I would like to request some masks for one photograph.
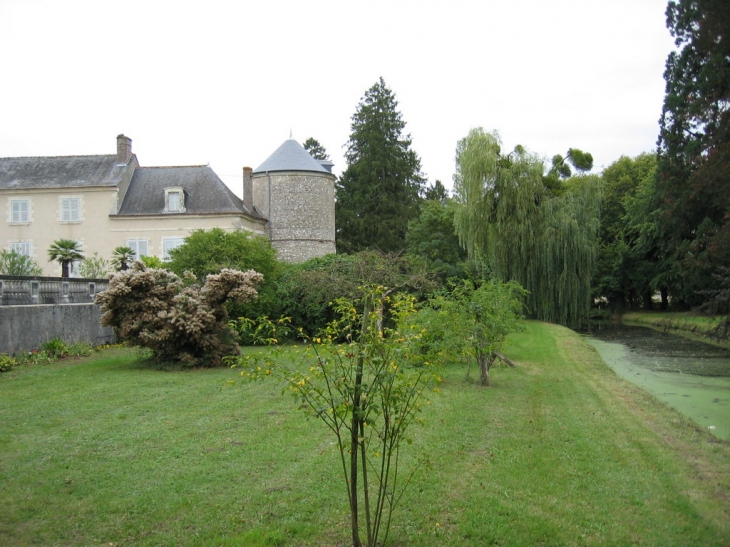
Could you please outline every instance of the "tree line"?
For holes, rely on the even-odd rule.
[[[346,168],[336,182],[336,240],[339,256],[315,260],[288,270],[283,266],[273,269],[264,283],[281,286],[287,277],[303,276],[324,295],[358,282],[353,277],[325,288],[316,279],[319,271],[338,270],[352,276],[372,274],[373,254],[357,256],[364,252],[400,257],[389,267],[425,271],[431,280],[444,285],[448,279],[494,279],[517,282],[527,291],[526,312],[530,316],[575,327],[585,319],[593,302],[603,302],[612,309],[659,307],[681,309],[705,307],[727,292],[730,260],[730,9],[722,0],[672,0],[666,10],[667,26],[678,48],[666,60],[666,93],[659,125],[658,148],[635,157],[621,157],[599,174],[592,173],[592,155],[573,147],[548,159],[535,155],[522,145],[504,152],[498,132],[475,128],[456,144],[453,196],[440,181],[427,182],[394,93],[381,78],[364,93],[352,117],[350,138],[346,144]],[[308,138],[303,145],[317,159],[328,159],[327,151],[315,138]],[[81,263],[89,273],[112,265],[97,257]],[[18,266],[18,259],[3,251],[0,270]],[[327,316],[317,303],[301,314]],[[717,313],[726,313],[727,302],[710,308]],[[54,259],[61,261],[69,249],[61,249]],[[115,270],[125,263],[116,257]],[[258,302],[268,300],[264,289]]]
[[[381,78],[366,92],[354,114],[346,153],[347,167],[337,183],[337,252],[350,253],[365,250],[401,252],[418,257],[441,276],[464,276],[467,261],[476,262],[501,281],[518,281],[528,292],[528,314],[543,319],[577,327],[587,316],[592,303],[602,301],[615,310],[634,307],[687,309],[705,306],[727,294],[730,262],[730,4],[721,0],[672,0],[666,8],[667,26],[678,48],[666,60],[666,89],[656,149],[633,158],[621,157],[599,174],[591,174],[592,156],[575,148],[546,160],[519,146],[504,154],[498,132],[475,128],[457,144],[453,196],[449,196],[439,180],[428,186],[393,93]],[[716,313],[727,313],[728,303],[709,307]]]

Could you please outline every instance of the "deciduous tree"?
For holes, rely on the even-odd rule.
[[[646,153],[633,158],[623,157],[613,163],[603,171],[603,202],[601,212],[600,245],[595,287],[596,296],[606,297],[613,309],[622,309],[626,306],[633,307],[641,303],[648,308],[652,307],[652,294],[658,290],[665,293],[660,277],[659,244],[657,237],[655,189],[656,169],[656,154]]]
[[[485,256],[496,277],[504,281],[515,280],[529,291],[528,310],[538,318],[574,327],[580,325],[587,315],[591,301],[591,278],[596,262],[600,203],[600,180],[592,176],[575,177],[565,182],[565,191],[559,196],[553,195],[544,183],[544,165],[541,158],[531,154],[520,146],[507,155],[501,154],[501,143],[497,133],[488,133],[477,127],[458,143],[456,155],[455,198],[459,206],[455,218],[456,232],[471,257]]]

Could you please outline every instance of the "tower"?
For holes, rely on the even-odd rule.
[[[332,162],[317,162],[296,140],[289,138],[252,173],[252,189],[253,205],[256,211],[268,220],[266,229],[272,243],[281,259],[288,262],[300,262],[335,252],[335,229],[334,176],[331,172]]]

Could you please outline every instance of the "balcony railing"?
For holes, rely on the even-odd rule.
[[[0,276],[0,305],[26,305],[47,304],[92,303],[96,294],[107,289],[109,284],[109,279],[95,279],[39,277],[5,276]]]

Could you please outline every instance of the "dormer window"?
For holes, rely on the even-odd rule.
[[[185,206],[184,199],[185,197],[183,188],[179,187],[169,187],[165,189],[165,212],[174,213],[180,213],[185,212]]]

